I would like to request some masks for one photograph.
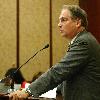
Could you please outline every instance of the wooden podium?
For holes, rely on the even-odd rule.
[[[0,83],[0,100],[9,100],[9,96],[7,94],[6,96],[8,89],[11,87],[7,86],[6,86],[2,83]],[[38,97],[40,98],[27,97],[29,98],[23,100],[63,100],[61,95],[56,95],[56,99],[52,98]]]
[[[62,96],[61,95],[57,95],[56,98],[57,99],[51,98],[47,98],[41,97],[37,98],[29,97],[26,99],[22,99],[25,100],[63,100]],[[0,94],[0,100],[9,100],[9,96],[8,95]]]
[[[10,86],[6,86],[5,83],[0,83],[0,100],[9,100],[9,96],[6,94],[10,92],[7,91],[10,89]],[[41,97],[37,98],[29,97],[26,99],[22,99],[25,100],[56,100],[52,98],[47,98]]]
[[[24,100],[56,100],[52,98],[41,98],[43,97],[38,98],[28,97],[27,99],[23,99]],[[0,100],[9,100],[9,96],[8,95],[0,94]],[[21,100],[22,100],[22,99],[21,99]]]

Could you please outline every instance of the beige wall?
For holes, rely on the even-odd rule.
[[[30,56],[34,55],[36,51],[40,49],[49,42],[49,0],[43,0],[43,2],[40,2],[40,0],[21,0],[20,3],[20,34],[20,65],[24,63]],[[23,73],[26,78],[27,76],[27,79],[31,79],[31,77],[35,74],[40,71],[44,71],[43,72],[49,68],[49,48],[45,50],[44,50],[38,54],[38,55],[22,68]]]
[[[19,44],[20,58],[20,66],[28,60],[31,56],[35,54],[37,50],[38,50],[48,43],[50,38],[49,35],[50,34],[49,29],[49,19],[50,15],[49,8],[49,0],[19,0],[20,6],[20,17],[19,15],[20,21],[20,29],[19,34],[20,32],[19,38],[20,42],[19,40],[20,46]],[[1,79],[4,75],[7,69],[9,69],[14,62],[16,65],[16,0],[0,0],[0,62],[1,66],[0,71],[0,77]],[[53,48],[53,64],[60,60],[60,59],[64,54],[66,50],[66,45],[68,44],[66,40],[62,39],[62,37],[61,37],[57,26],[58,22],[58,18],[63,4],[78,4],[78,0],[52,0],[52,28],[53,34],[52,32]],[[41,52],[33,59],[26,64],[21,70],[24,76],[27,80],[31,80],[34,74],[35,74],[40,71],[45,71],[50,67],[49,60],[49,50],[50,48],[47,49]]]
[[[16,63],[16,0],[0,0],[0,77],[1,79],[4,75],[5,71],[11,67],[13,63]]]

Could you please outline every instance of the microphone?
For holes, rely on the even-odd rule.
[[[12,73],[6,77],[2,79],[1,80],[0,82],[5,82],[10,78],[13,80],[14,75],[18,72],[17,71],[30,61],[32,59],[41,51],[49,47],[49,44],[46,44],[43,48],[39,50],[31,57],[23,64]],[[11,85],[12,90],[13,89],[13,85]],[[14,83],[13,82],[13,84],[14,84]]]
[[[48,44],[44,46],[45,47],[40,50],[40,51],[49,47],[49,44]]]
[[[49,47],[49,44],[46,44],[43,48],[39,50],[31,57],[23,64],[13,73],[15,73],[23,66],[26,64],[32,59],[41,51]]]

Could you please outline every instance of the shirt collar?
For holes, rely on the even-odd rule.
[[[76,39],[77,35],[71,40],[70,44],[73,44],[74,40]]]
[[[76,36],[71,40],[70,44],[73,44],[74,41],[80,33],[84,31],[84,29],[80,32],[78,32]]]

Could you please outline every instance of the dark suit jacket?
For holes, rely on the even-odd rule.
[[[69,49],[65,55],[61,60],[60,62],[53,66],[46,72],[30,85],[29,88],[34,97],[37,97],[43,93],[48,91],[48,90],[52,89],[57,86],[57,85],[62,84],[62,92],[64,100],[100,100],[100,45],[93,36],[88,32],[84,31],[80,33],[74,41],[73,44],[71,44]]]

